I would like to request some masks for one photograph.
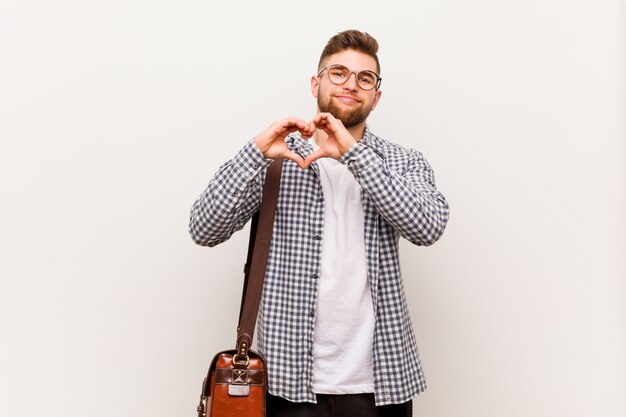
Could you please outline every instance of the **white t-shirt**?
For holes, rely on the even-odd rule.
[[[319,158],[318,162],[325,206],[320,275],[318,286],[318,297],[314,329],[313,352],[313,392],[323,394],[349,394],[374,392],[372,362],[372,353],[374,326],[373,306],[367,273],[364,236],[364,215],[360,195],[361,187],[345,165],[332,158]],[[312,138],[311,143],[315,149],[319,149]]]

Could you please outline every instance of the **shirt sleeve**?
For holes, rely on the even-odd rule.
[[[190,212],[189,233],[196,244],[204,246],[214,246],[229,239],[232,234],[241,229],[260,207],[261,198],[266,169],[274,160],[266,159],[251,139],[238,153],[235,157],[221,166],[204,191],[193,204]]]
[[[401,173],[396,172],[387,168],[381,155],[362,142],[358,142],[338,159],[347,166],[361,186],[371,199],[379,214],[388,222],[405,238],[414,244],[427,246],[436,242],[442,235],[449,217],[449,208],[445,197],[436,189],[433,171],[421,153],[412,149],[404,150],[408,155],[408,162],[406,170]]]

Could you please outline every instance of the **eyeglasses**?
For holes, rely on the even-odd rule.
[[[382,80],[375,72],[368,70],[361,71],[357,73],[349,70],[348,68],[342,65],[335,64],[328,67],[324,67],[318,74],[318,78],[326,70],[328,69],[329,79],[333,84],[340,85],[345,84],[352,74],[355,74],[357,83],[360,88],[366,91],[374,89],[378,90]]]

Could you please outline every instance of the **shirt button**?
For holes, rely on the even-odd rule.
[[[315,279],[318,278],[318,274],[314,273],[310,276]]]
[[[321,240],[321,236],[319,235],[315,235],[314,238],[316,240]]]
[[[314,317],[315,315],[315,314],[314,310],[310,310],[309,315],[310,317]]]
[[[322,197],[318,198],[317,202],[318,201],[319,202],[323,202],[324,200]]]

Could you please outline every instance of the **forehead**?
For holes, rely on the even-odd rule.
[[[336,64],[344,65],[354,71],[370,70],[376,72],[377,72],[376,62],[374,58],[364,53],[351,49],[347,49],[334,54],[327,57],[324,64],[328,66]]]

